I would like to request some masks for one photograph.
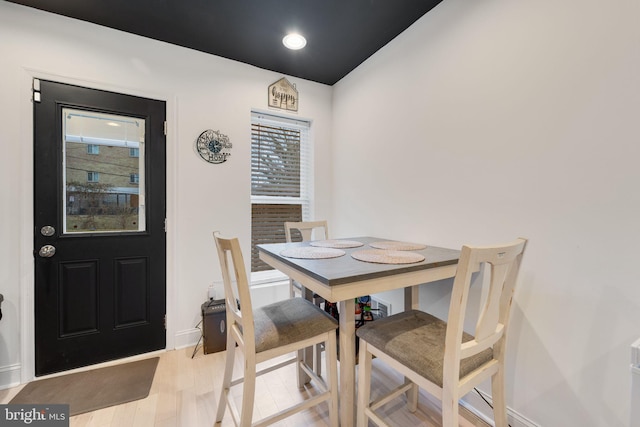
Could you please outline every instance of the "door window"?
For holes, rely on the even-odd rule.
[[[63,183],[63,228],[65,234],[124,232],[136,232],[145,231],[145,190],[144,159],[145,119],[65,108],[63,108]]]

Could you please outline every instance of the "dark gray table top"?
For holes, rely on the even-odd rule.
[[[373,249],[367,244],[375,242],[391,240],[382,238],[366,237],[354,237],[334,240],[352,240],[362,242],[364,246],[353,248],[341,249],[347,253],[341,257],[326,259],[302,259],[285,257],[280,255],[281,251],[287,248],[299,246],[309,246],[309,242],[263,244],[257,245],[258,250],[306,274],[327,285],[332,286],[377,278],[449,265],[457,264],[460,254],[459,250],[429,246],[425,249],[409,251],[422,254],[426,258],[422,262],[410,264],[379,264],[360,261],[350,257],[353,252],[366,249]]]

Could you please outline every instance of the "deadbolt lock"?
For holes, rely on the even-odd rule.
[[[48,237],[53,236],[55,233],[55,228],[47,225],[48,226],[43,226],[40,231],[43,236]]]

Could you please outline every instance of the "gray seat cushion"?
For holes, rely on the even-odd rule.
[[[445,322],[429,314],[416,310],[411,310],[382,319],[370,322],[357,330],[357,336],[366,341],[433,383],[441,387],[443,383],[443,362],[445,342],[446,326]],[[462,360],[460,364],[460,379],[493,358],[493,350],[489,348],[478,354]],[[463,343],[474,338],[469,334],[463,333]]]
[[[257,353],[310,338],[337,328],[338,322],[318,307],[303,298],[293,298],[277,302],[254,310],[254,319],[256,346]]]

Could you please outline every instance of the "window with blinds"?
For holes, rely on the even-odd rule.
[[[252,113],[251,152],[251,190],[252,212],[252,237],[251,272],[258,272],[272,269],[273,268],[259,260],[256,245],[263,243],[285,242],[284,221],[301,221],[308,218],[310,199],[309,183],[310,179],[309,144],[309,136],[310,122],[291,119],[259,113]]]

